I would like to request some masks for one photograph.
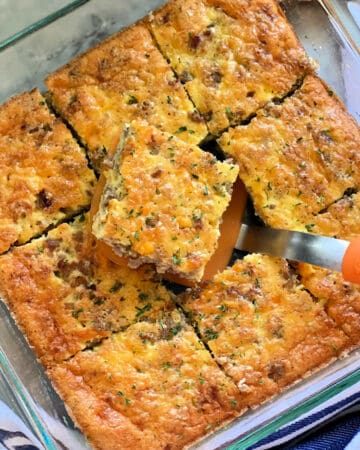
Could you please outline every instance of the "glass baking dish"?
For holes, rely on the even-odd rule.
[[[111,34],[137,20],[150,10],[162,4],[164,0],[128,0],[124,3],[111,0],[82,0],[74,2],[58,2],[60,9],[56,11],[40,11],[37,22],[31,22],[14,36],[0,37],[0,102],[14,94],[25,91],[37,86],[44,90],[43,80],[47,74]],[[86,442],[67,414],[64,404],[55,392],[30,348],[16,326],[6,306],[0,302],[0,391],[4,400],[16,411],[47,449],[67,448],[77,450],[88,448]],[[287,1],[282,2],[285,12],[310,56],[319,63],[319,73],[344,101],[351,114],[360,122],[360,32],[351,13],[360,7],[359,1],[327,0]],[[347,356],[295,385],[271,401],[244,415],[231,424],[199,442],[193,448],[207,450],[219,448],[244,449],[306,412],[310,411],[338,393],[360,381],[360,365],[359,350]]]

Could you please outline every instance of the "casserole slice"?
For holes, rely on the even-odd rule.
[[[87,148],[92,165],[100,172],[104,159],[112,156],[118,144],[125,124],[137,118],[141,118],[161,129],[174,133],[182,127],[186,130],[179,135],[184,141],[194,144],[200,143],[208,133],[202,117],[193,106],[180,82],[176,79],[171,69],[157,48],[146,26],[140,22],[112,36],[84,54],[79,56],[47,77],[46,82],[54,108],[69,122]]]
[[[62,121],[51,113],[38,89],[15,96],[0,106],[0,186],[1,191],[0,214],[0,253],[7,251],[11,245],[24,243],[65,219],[70,218],[90,205],[96,179],[92,170],[88,168],[85,154]]]
[[[232,186],[237,177],[238,167],[228,162],[220,162],[211,154],[181,140],[175,135],[161,131],[145,122],[135,121],[125,130],[123,140],[115,156],[112,167],[104,172],[104,187],[98,210],[94,217],[92,232],[98,239],[110,246],[117,255],[127,257],[131,267],[137,267],[145,263],[154,263],[159,273],[170,272],[195,281],[201,279],[205,266],[216,248],[221,218],[230,201]]]

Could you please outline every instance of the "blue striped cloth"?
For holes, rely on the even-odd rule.
[[[284,449],[299,450],[360,450],[360,381],[333,397],[308,413],[301,416],[293,422],[281,428],[276,432],[265,438],[255,445],[251,446],[248,450]]]

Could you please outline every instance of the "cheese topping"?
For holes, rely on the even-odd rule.
[[[233,1],[221,0],[172,0],[150,17],[150,25],[158,44],[187,90],[192,100],[207,121],[212,134],[217,135],[230,125],[240,123],[271,99],[284,97],[311,68],[308,58],[275,0],[237,0]]]
[[[175,135],[162,132],[141,122],[135,122],[131,127],[114,161],[114,167],[105,173],[106,183],[99,210],[94,220],[93,231],[96,237],[111,245],[116,253],[129,256],[134,267],[146,262],[155,263],[159,272],[170,270],[196,280],[201,278],[205,265],[216,248],[221,217],[229,202],[233,183],[238,175],[237,167],[227,162],[218,162],[214,156],[178,139],[177,135],[187,131],[182,129]]]

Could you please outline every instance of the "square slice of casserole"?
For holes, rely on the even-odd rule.
[[[207,129],[200,114],[196,111],[181,83],[177,81],[171,69],[157,48],[147,28],[143,24],[139,23],[111,37],[48,76],[46,83],[51,95],[51,101],[54,107],[71,125],[87,148],[93,165],[100,171],[104,158],[112,155],[117,146],[125,124],[137,118],[142,118],[159,128],[173,133],[182,127],[187,128],[181,135],[182,140],[198,145],[207,135]]]
[[[347,113],[343,104],[322,80],[314,76],[307,76],[302,86],[281,104],[270,106],[264,109],[247,125],[231,129],[220,138],[219,143],[225,153],[232,156],[239,165],[239,174],[251,196],[257,213],[266,224],[274,227],[304,231],[313,231],[317,215],[327,207],[341,198],[348,189],[358,189],[360,185],[360,128],[354,119]]]
[[[258,109],[271,100],[281,98],[290,92],[311,68],[311,64],[291,26],[287,21],[276,0],[172,0],[150,16],[150,26],[161,50],[184,85],[195,105],[208,122],[210,132],[216,136],[223,130],[248,118]]]
[[[93,173],[88,167],[85,154],[61,120],[55,117],[49,110],[38,89],[15,96],[0,106],[0,188],[1,192],[0,213],[0,253],[7,251],[12,244],[22,244],[63,220],[69,218],[90,205],[96,179]]]
[[[360,286],[346,281],[342,277],[341,273],[332,271],[307,264],[302,264],[298,263],[296,269],[303,284],[316,299],[323,304],[329,315],[344,331],[350,338],[354,346],[358,346],[360,339]],[[322,213],[317,215],[314,221],[313,232],[320,234],[347,240],[351,240],[360,236],[359,222],[360,214],[360,193],[356,193],[346,196],[333,204]]]
[[[172,317],[177,327],[170,330],[160,314],[155,322],[142,321],[133,325],[123,332],[116,333],[91,350],[80,352],[71,360],[56,365],[48,371],[56,389],[66,403],[71,415],[94,449],[121,450],[133,450],[182,449],[240,414],[245,410],[241,403],[241,396],[235,384],[220,370],[191,327],[186,324],[180,313],[174,311]]]
[[[253,254],[235,262],[234,266],[215,276],[213,281],[202,289],[196,289],[185,294],[184,307],[192,316],[198,327],[202,337],[207,343],[217,361],[225,371],[236,383],[250,406],[255,406],[301,378],[329,363],[341,354],[349,345],[349,340],[342,330],[327,315],[321,304],[315,303],[304,287],[300,284],[285,260]]]
[[[63,224],[42,237],[15,249],[0,257],[0,295],[4,298],[16,320],[41,362],[46,366],[67,359],[82,349],[93,345],[113,332],[124,329],[134,322],[142,320],[156,320],[158,315],[174,308],[170,293],[154,279],[154,272],[148,268],[136,271],[124,266],[115,265],[104,257],[94,244],[94,239],[91,234],[87,216],[80,216],[71,224]]]
[[[184,142],[175,135],[163,132],[142,122],[136,121],[124,133],[124,139],[115,156],[112,167],[104,173],[105,185],[99,207],[93,223],[93,231],[96,237],[112,247],[113,251],[119,255],[128,257],[130,266],[136,267],[145,263],[154,263],[160,273],[167,271],[195,280],[200,280],[206,264],[216,248],[219,235],[219,225],[223,214],[229,203],[233,184],[238,174],[237,166],[226,162],[220,162],[211,154],[202,150],[198,147]]]
[[[353,347],[358,347],[360,340],[360,286],[343,280],[341,273],[303,263],[297,265],[296,271],[300,276],[300,280],[305,287],[318,302],[326,309],[327,313],[349,337]]]

